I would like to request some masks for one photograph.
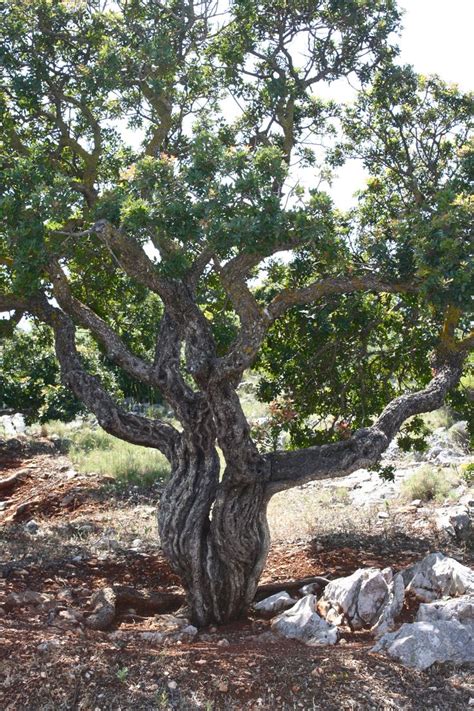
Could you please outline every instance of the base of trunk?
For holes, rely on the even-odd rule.
[[[199,627],[225,623],[239,618],[253,601],[257,587],[268,553],[270,540],[266,517],[266,503],[263,486],[256,484],[230,489],[217,481],[217,456],[188,460],[185,470],[175,472],[162,497],[159,514],[159,528],[162,548],[172,567],[182,580],[192,623]]]

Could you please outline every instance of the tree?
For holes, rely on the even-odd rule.
[[[437,79],[426,80],[393,65],[397,50],[389,44],[400,18],[393,0],[236,1],[223,9],[211,0],[34,1],[11,0],[2,6],[2,185],[0,255],[0,307],[16,321],[24,312],[51,326],[63,383],[94,413],[105,430],[132,443],[158,448],[170,460],[172,472],[159,506],[159,531],[163,549],[186,588],[192,619],[199,625],[233,619],[252,601],[270,544],[265,509],[272,494],[311,480],[344,475],[375,464],[407,418],[437,408],[459,381],[473,337],[467,335],[469,270],[469,176],[473,159],[465,137],[473,100]],[[76,345],[76,327],[89,330],[109,361],[140,383],[161,393],[181,426],[128,413],[85,366]],[[264,372],[262,395],[295,401],[282,411],[293,434],[289,449],[266,452],[258,449],[238,399],[237,387],[255,360]],[[372,176],[356,211],[341,215],[321,188],[331,164],[359,154]],[[362,88],[357,105],[347,111],[317,97],[317,83],[350,76]],[[156,333],[152,356],[127,318],[130,303],[145,340]],[[127,146],[121,136],[127,126],[137,134],[140,147]],[[309,428],[307,416],[316,412],[329,427]],[[301,384],[308,357],[313,377],[310,389]],[[298,183],[302,168],[313,177],[310,190]],[[289,251],[290,259],[279,264],[274,255]],[[221,473],[217,445],[226,463]]]

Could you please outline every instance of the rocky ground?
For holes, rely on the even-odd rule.
[[[404,666],[381,652],[372,652],[374,638],[366,629],[355,631],[342,626],[337,645],[311,647],[270,633],[271,622],[254,612],[236,624],[223,628],[202,630],[196,635],[160,636],[167,620],[138,603],[119,605],[109,630],[94,630],[86,623],[94,608],[94,593],[105,588],[139,590],[145,599],[151,593],[181,594],[179,583],[162,557],[156,539],[155,508],[159,502],[160,486],[147,489],[119,487],[110,478],[78,473],[48,440],[37,440],[35,446],[20,437],[0,447],[0,709],[11,710],[202,709],[285,709],[464,709],[474,704],[474,672],[464,664],[435,664],[423,672]],[[441,503],[399,501],[397,487],[376,489],[363,471],[347,483],[343,502],[337,497],[323,500],[311,527],[307,526],[308,510],[304,513],[301,502],[314,498],[310,488],[294,493],[285,508],[295,517],[290,529],[282,530],[281,502],[269,511],[275,539],[262,582],[266,583],[318,575],[334,580],[362,568],[391,566],[395,574],[437,549],[470,567],[473,563],[469,536],[461,525],[459,530],[440,525]],[[406,594],[399,622],[414,622],[421,600]],[[467,501],[472,494],[468,488],[444,507],[445,513]]]

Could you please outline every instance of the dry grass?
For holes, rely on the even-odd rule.
[[[67,443],[68,455],[76,468],[82,473],[96,473],[115,477],[119,482],[132,483],[149,486],[155,482],[165,480],[169,473],[169,465],[165,457],[157,450],[130,444],[108,434],[98,426],[94,427],[86,424],[79,428],[59,422],[52,422],[44,426],[48,435],[55,434]]]
[[[435,467],[429,465],[421,467],[413,474],[402,483],[402,497],[406,500],[412,500],[419,499],[423,501],[435,501],[441,503],[446,499],[456,499],[455,489],[461,482],[462,478],[457,468]]]
[[[268,518],[272,539],[289,541],[315,535],[322,535],[334,533],[354,533],[362,530],[366,531],[372,529],[377,521],[377,515],[383,506],[377,505],[357,508],[351,505],[348,489],[342,486],[337,486],[320,490],[313,486],[309,486],[303,489],[292,489],[275,495],[271,500],[268,507]]]

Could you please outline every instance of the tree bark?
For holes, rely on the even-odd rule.
[[[184,436],[169,482],[161,498],[158,519],[162,547],[175,572],[181,577],[186,592],[190,618],[199,628],[214,623],[222,624],[239,617],[253,600],[269,549],[270,540],[266,518],[266,494],[264,484],[243,484],[239,487],[226,485],[225,481],[219,483],[219,460],[212,435],[203,435],[202,428],[199,436],[195,433]]]

